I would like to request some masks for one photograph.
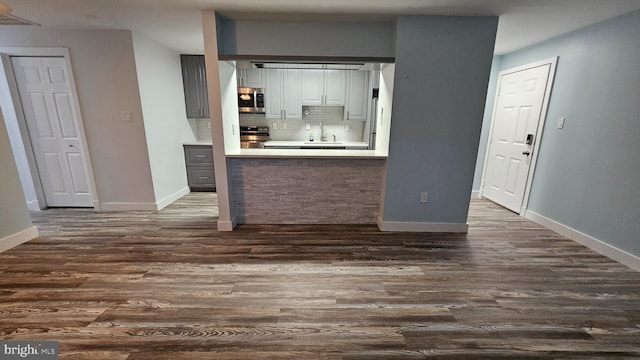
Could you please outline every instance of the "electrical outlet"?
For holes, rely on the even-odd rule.
[[[133,121],[132,117],[132,113],[129,111],[120,111],[120,117],[121,121],[125,122],[129,122]]]
[[[345,130],[346,132],[350,131],[350,124],[346,124],[345,126]]]
[[[288,128],[288,124],[286,122],[282,122],[282,128],[283,130],[287,130]]]
[[[420,198],[420,203],[428,203],[428,192],[422,192]]]
[[[275,122],[272,123],[272,128],[273,130],[277,130],[278,128],[278,124]]]
[[[311,129],[311,125],[310,123],[306,123],[305,128],[306,130],[310,130]]]
[[[559,129],[563,129],[565,122],[565,117],[560,117],[557,122],[557,128]]]

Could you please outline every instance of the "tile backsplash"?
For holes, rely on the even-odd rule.
[[[333,140],[333,135],[336,135],[336,141],[363,141],[364,121],[347,121],[343,120],[343,115],[344,107],[340,106],[303,106],[303,114],[302,119],[266,119],[265,115],[249,114],[240,114],[240,126],[256,125],[259,126],[268,126],[271,140],[282,141],[308,141],[311,135],[319,142],[321,138],[321,129],[326,134],[329,141]],[[309,129],[306,128],[309,123]]]
[[[211,125],[210,127],[211,122],[209,118],[197,118],[199,119],[194,119],[196,127],[196,136],[197,140],[201,141],[205,141],[212,140]]]

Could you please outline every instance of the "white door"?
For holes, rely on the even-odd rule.
[[[85,160],[74,99],[64,57],[11,57],[13,67],[32,145],[35,155],[38,172],[40,176],[47,206],[54,207],[93,207],[93,199]]]
[[[501,75],[489,146],[484,182],[483,196],[515,212],[520,213],[523,202],[531,165],[531,161],[539,123],[541,116],[551,65],[545,64],[540,66]]]

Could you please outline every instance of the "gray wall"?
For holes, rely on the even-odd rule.
[[[390,22],[316,22],[312,21],[298,22],[283,22],[228,20],[222,20],[219,29],[219,53],[225,55],[267,55],[290,56],[390,57],[394,57],[394,24]]]
[[[27,210],[26,202],[24,197],[7,132],[1,110],[0,112],[0,163],[2,168],[0,172],[0,239],[7,237],[28,229],[32,227],[30,216]]]
[[[398,19],[396,43],[396,64],[391,133],[385,192],[383,221],[466,223],[490,70],[498,18],[490,17],[455,17],[403,16]],[[418,203],[422,191],[429,191],[429,202],[425,204]]]
[[[507,69],[559,55],[555,80],[549,105],[547,121],[545,125],[529,202],[529,210],[640,257],[640,158],[640,33],[640,12],[634,12],[504,56],[500,68]],[[558,117],[566,117],[566,126],[562,130],[555,128]]]

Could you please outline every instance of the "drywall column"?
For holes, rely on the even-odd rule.
[[[474,172],[498,19],[494,17],[464,17],[400,16],[397,23],[395,74],[391,131],[383,210],[378,222],[381,230],[408,231],[465,232]],[[428,203],[420,203],[421,192],[428,192]]]
[[[205,52],[205,62],[207,77],[207,86],[208,90],[211,125],[214,160],[216,184],[216,190],[218,199],[219,217],[217,227],[219,231],[232,231],[236,224],[231,188],[232,180],[230,176],[231,160],[227,161],[225,154],[224,132],[222,116],[222,97],[219,68],[217,34],[216,18],[215,11],[211,10],[202,11],[203,32]]]
[[[0,164],[2,164],[2,171],[0,171],[0,252],[30,240],[38,236],[38,231],[36,227],[32,225],[21,186],[11,147],[1,110],[0,112]]]

